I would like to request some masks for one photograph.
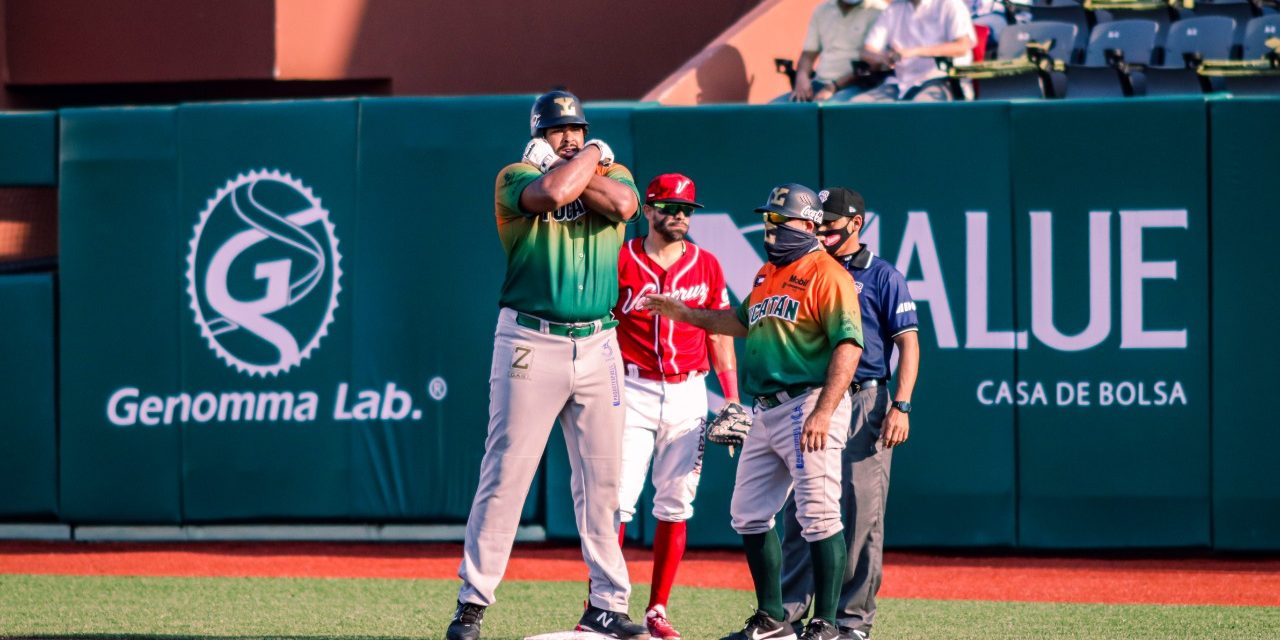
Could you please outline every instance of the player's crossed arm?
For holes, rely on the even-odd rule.
[[[615,166],[605,176],[593,175],[588,183],[581,196],[582,201],[589,211],[596,212],[615,222],[624,222],[633,218],[640,211],[638,194],[631,180],[630,173],[621,167]]]

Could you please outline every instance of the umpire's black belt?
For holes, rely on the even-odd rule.
[[[586,338],[602,331],[614,328],[618,323],[612,317],[608,317],[593,321],[580,323],[563,323],[548,321],[533,315],[517,311],[516,318],[516,323],[520,326],[544,333],[563,337],[576,338]]]
[[[860,391],[874,388],[886,385],[889,380],[886,378],[873,378],[854,382],[851,386],[851,392],[854,394],[859,393]]]
[[[817,387],[812,386],[796,385],[774,393],[756,396],[754,397],[755,403],[761,408],[765,410],[772,409],[793,399],[800,397]]]

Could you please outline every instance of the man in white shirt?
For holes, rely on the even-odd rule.
[[[861,59],[864,38],[885,7],[885,0],[824,0],[813,11],[797,66],[797,78],[793,91],[775,101],[818,102],[829,100],[846,100],[863,90],[855,85],[851,62]]]
[[[854,97],[853,102],[919,101],[948,101],[952,97],[946,85],[946,74],[936,66],[934,57],[950,57],[958,64],[970,64],[976,39],[968,7],[963,0],[893,0],[869,31],[864,42],[862,58],[872,65],[892,68],[894,73],[879,87]]]

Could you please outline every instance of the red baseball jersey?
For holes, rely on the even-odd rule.
[[[619,255],[619,298],[613,313],[619,324],[617,332],[624,362],[630,371],[633,367],[652,374],[675,375],[696,371],[706,372],[710,370],[705,330],[690,325],[674,322],[665,317],[655,317],[649,311],[635,309],[637,301],[650,293],[660,293],[674,296],[692,307],[721,310],[731,309],[722,269],[718,261],[711,253],[685,240],[685,253],[668,269],[663,269],[644,252],[643,238],[637,238],[624,244]]]

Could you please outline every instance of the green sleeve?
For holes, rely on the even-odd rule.
[[[615,180],[628,186],[636,197],[636,209],[632,216],[626,222],[632,222],[641,218],[641,204],[642,200],[640,196],[639,191],[632,174],[626,167],[617,163],[612,164],[606,173],[606,177]]]
[[[748,320],[749,316],[748,312],[750,303],[750,294],[742,300],[736,309],[736,315],[739,322],[745,327],[751,327]]]
[[[495,200],[497,213],[499,217],[508,219],[535,215],[542,212],[524,212],[520,206],[520,197],[524,189],[543,175],[535,168],[525,163],[516,163],[506,166],[499,175],[495,187]]]

